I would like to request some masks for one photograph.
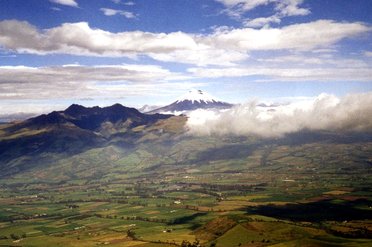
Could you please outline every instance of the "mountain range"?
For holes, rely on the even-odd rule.
[[[176,116],[169,114],[161,114],[157,112],[182,113],[201,108],[228,108],[233,105],[216,100],[208,94],[198,90],[192,90],[168,106],[162,107],[147,113],[142,113],[136,109],[117,104],[107,107],[89,107],[73,104],[63,111],[54,111],[48,114],[41,115],[22,121],[0,124],[0,168],[2,178],[34,169],[41,169],[47,164],[53,164],[70,157],[78,156],[87,151],[99,148],[117,147],[122,150],[131,150],[143,145],[167,145],[175,142],[181,138],[192,138],[184,134],[187,130],[185,126],[187,116]]]
[[[371,142],[372,138],[371,134],[357,133],[316,132],[304,130],[297,133],[289,134],[281,138],[268,139],[253,136],[249,137],[227,136],[222,138],[218,136],[195,136],[188,133],[186,122],[188,117],[183,115],[160,114],[156,112],[172,112],[182,113],[197,109],[226,109],[233,105],[216,100],[208,94],[195,89],[169,105],[147,113],[142,113],[135,109],[116,104],[108,107],[86,107],[74,104],[63,111],[56,111],[18,122],[4,124],[0,124],[0,177],[7,177],[33,170],[38,171],[48,166],[58,167],[72,159],[80,160],[82,156],[95,150],[117,150],[111,155],[105,155],[98,159],[91,160],[90,165],[104,173],[113,171],[101,167],[102,163],[109,164],[138,150],[146,150],[147,154],[151,153],[152,159],[146,161],[149,167],[163,166],[169,162],[176,165],[181,164],[197,164],[216,159],[232,159],[239,158],[241,154],[249,153],[258,148],[275,145],[297,145],[305,143],[323,142],[338,143]],[[79,161],[73,161],[80,166],[86,163]],[[77,167],[72,166],[73,171]],[[252,143],[246,145],[241,143]]]
[[[371,231],[367,230],[371,220],[370,180],[372,143],[372,133],[303,130],[277,138],[264,138],[259,136],[217,135],[198,136],[187,131],[187,115],[144,114],[135,109],[116,104],[108,107],[86,107],[74,104],[62,111],[56,111],[19,122],[0,124],[0,171],[1,211],[0,246],[57,246],[63,240],[62,246],[92,246],[112,243],[121,245],[135,241],[135,246],[169,246],[169,239],[183,246],[249,246],[254,240],[261,247],[281,242],[302,245],[305,237],[309,246],[335,246],[342,240],[345,246],[370,246]],[[187,98],[192,104],[211,105],[217,102],[203,96],[204,100]],[[197,236],[204,244],[187,245],[184,239],[194,240]],[[318,237],[321,232],[329,240],[319,245]],[[256,237],[244,240],[247,235]],[[242,238],[246,245],[239,245]]]
[[[234,159],[251,152],[257,148],[275,145],[297,145],[305,143],[323,142],[340,143],[369,142],[372,138],[371,134],[358,133],[350,134],[325,132],[321,133],[305,131],[295,133],[279,139],[265,139],[254,137],[241,137],[227,136],[222,139],[218,136],[202,137],[188,135],[186,125],[187,117],[183,115],[178,116],[159,114],[144,114],[135,109],[116,104],[109,107],[93,107],[89,108],[78,105],[72,105],[63,111],[57,111],[20,122],[0,125],[0,163],[1,177],[6,177],[34,170],[39,171],[47,166],[53,166],[57,168],[73,157],[78,160],[87,153],[97,150],[116,150],[113,155],[105,154],[103,160],[99,159],[92,160],[90,165],[94,165],[94,169],[102,170],[102,172],[113,172],[100,166],[103,163],[112,164],[112,159],[117,160],[128,155],[136,150],[146,150],[156,158],[146,161],[148,166],[159,166],[157,159],[165,160],[164,166],[168,162],[176,164],[183,163],[187,164],[208,162],[215,159]],[[86,164],[83,162],[73,161],[80,166]],[[252,144],[246,145],[247,142]]]
[[[29,168],[45,161],[55,160],[67,155],[74,155],[93,148],[106,146],[115,143],[122,146],[131,146],[134,142],[139,140],[149,132],[161,133],[162,129],[172,124],[175,118],[182,124],[185,122],[185,118],[161,114],[144,114],[133,108],[125,107],[119,104],[101,108],[97,106],[90,108],[74,104],[63,111],[55,111],[48,114],[44,114],[21,122],[0,125],[0,167],[2,176],[16,173]]]

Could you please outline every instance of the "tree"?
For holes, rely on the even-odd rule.
[[[127,236],[133,239],[134,240],[136,240],[137,239],[136,234],[132,229],[128,229],[130,230],[127,230]]]
[[[21,238],[17,235],[13,233],[11,233],[10,236],[13,240],[17,240]]]

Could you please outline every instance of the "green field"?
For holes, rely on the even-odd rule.
[[[31,166],[23,172],[0,180],[0,246],[94,246],[98,245],[119,246],[188,246],[187,243],[205,246],[372,246],[371,158],[372,146],[370,142],[335,143],[323,142],[309,142],[293,145],[286,143],[258,143],[254,139],[214,138],[196,138],[184,137],[172,145],[148,143],[143,143],[130,150],[114,145],[92,149],[39,166]]]

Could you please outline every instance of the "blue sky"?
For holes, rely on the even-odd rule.
[[[275,100],[303,97],[314,97],[322,93],[341,95],[372,91],[372,0],[159,0],[0,0],[0,115],[24,113],[38,113],[64,108],[73,103],[88,105],[108,105],[118,102],[128,106],[140,106],[145,104],[160,105],[170,103],[181,94],[192,88],[202,89],[223,100],[235,103],[248,101],[252,99]]]

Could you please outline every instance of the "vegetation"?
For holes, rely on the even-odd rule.
[[[372,140],[370,136],[343,135],[328,133],[316,135],[290,136],[275,140],[235,137],[193,137],[183,134],[183,127],[172,117],[150,126],[137,126],[124,135],[116,133],[102,145],[81,149],[77,153],[49,152],[36,153],[32,160],[27,156],[18,156],[10,162],[2,158],[1,164],[8,173],[0,179],[0,246],[94,246],[98,245],[121,246],[271,246],[371,246],[372,233],[371,166]],[[75,142],[70,142],[69,150],[74,148]],[[166,128],[172,131],[159,131]],[[6,152],[9,158],[11,149]]]

